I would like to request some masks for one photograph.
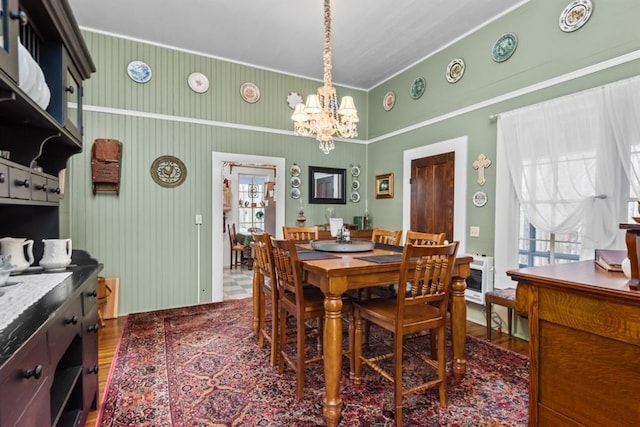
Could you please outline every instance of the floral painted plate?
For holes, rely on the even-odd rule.
[[[293,189],[292,187],[290,194],[291,194],[291,198],[295,199],[299,199],[301,195],[301,192],[299,188],[295,187]]]
[[[296,177],[300,175],[301,171],[300,167],[296,164],[293,164],[290,169],[290,174],[291,176]]]
[[[361,171],[360,170],[359,166],[352,166],[350,170],[351,176],[356,177],[358,177],[359,176]]]
[[[456,58],[449,63],[446,70],[446,78],[449,83],[455,83],[461,79],[464,73],[465,69],[465,64],[463,58]]]
[[[207,77],[203,74],[198,72],[192,72],[188,77],[188,85],[194,92],[198,93],[202,93],[206,92],[209,88],[209,81]]]
[[[350,200],[355,203],[359,202],[360,200],[360,194],[357,192],[355,191],[351,193]]]
[[[256,103],[260,98],[260,92],[257,86],[252,83],[248,82],[241,85],[240,92],[243,99],[244,100],[249,103]]]
[[[505,33],[497,39],[493,46],[492,51],[492,59],[496,62],[504,62],[512,56],[516,49],[518,41],[517,40],[517,36],[513,33]]]
[[[395,96],[394,92],[390,91],[385,94],[383,101],[383,107],[385,111],[389,111],[394,107],[395,103]]]
[[[142,61],[131,61],[127,66],[127,72],[130,78],[134,81],[138,83],[145,83],[151,80],[152,74],[151,68],[147,64]]]
[[[290,183],[292,187],[296,188],[300,187],[301,183],[301,179],[297,176],[293,176],[290,180]]]
[[[411,98],[416,99],[420,98],[423,94],[425,90],[426,86],[426,82],[424,78],[422,77],[418,77],[420,78],[415,79],[411,86],[410,92]]]
[[[592,2],[589,0],[575,0],[565,7],[560,16],[559,21],[560,29],[565,32],[572,32],[577,30],[583,26],[589,19],[593,9]]]

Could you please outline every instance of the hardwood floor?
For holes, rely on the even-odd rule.
[[[105,327],[101,328],[99,332],[99,353],[98,357],[99,365],[99,397],[101,401],[105,387],[112,360],[123,328],[125,324],[126,318],[124,316],[117,319],[111,319],[105,320]],[[498,336],[495,332],[492,335],[492,342],[497,345],[524,355],[528,355],[528,341],[516,338],[511,338],[507,333]],[[486,339],[486,327],[472,322],[467,322],[467,334],[473,336]],[[86,423],[86,427],[94,427],[96,424],[98,410],[93,410],[89,415]],[[100,407],[100,403],[98,403],[98,408]]]

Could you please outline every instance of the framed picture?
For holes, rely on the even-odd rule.
[[[386,198],[393,198],[393,186],[394,188],[393,179],[393,173],[388,173],[386,174],[376,175],[375,184],[375,193],[377,199]]]

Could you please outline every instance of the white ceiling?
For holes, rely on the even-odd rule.
[[[323,8],[322,0],[96,0],[69,0],[79,25],[84,29],[100,31],[156,43],[303,77],[322,80]],[[370,89],[488,22],[529,0],[332,0],[333,81],[337,84],[363,89]]]

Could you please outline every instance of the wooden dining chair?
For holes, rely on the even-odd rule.
[[[233,224],[227,224],[229,241],[230,243],[230,268],[241,266],[243,263],[243,256],[245,249],[244,245],[237,242],[235,223]]]
[[[319,231],[317,226],[297,227],[299,226],[283,226],[283,235],[285,240],[291,238],[297,241],[302,241],[319,240]]]
[[[402,230],[390,230],[377,228],[373,228],[371,239],[373,242],[396,246],[400,245],[402,234]]]
[[[408,230],[406,234],[404,244],[410,243],[414,245],[440,245],[444,244],[446,237],[446,233],[436,233],[420,232],[416,231]]]
[[[254,293],[254,298],[259,297],[258,310],[258,324],[257,328],[258,344],[259,348],[263,348],[265,339],[270,343],[271,354],[270,359],[271,366],[276,366],[278,358],[278,300],[276,279],[271,240],[271,235],[268,233],[252,233],[253,238],[254,262],[253,266],[254,270],[253,280],[255,281],[253,289],[259,293]],[[270,312],[270,317],[267,319],[267,301],[269,302]]]
[[[361,384],[362,364],[366,365],[394,384],[394,404],[396,425],[403,426],[403,396],[414,393],[420,393],[429,388],[438,387],[440,406],[447,407],[445,341],[451,277],[457,251],[458,241],[447,245],[415,246],[411,244],[404,245],[403,255],[399,276],[397,298],[378,298],[354,302],[355,333],[354,342],[355,364],[354,383],[357,387]],[[431,350],[428,355],[415,348],[406,351],[408,355],[412,355],[437,371],[437,377],[415,384],[422,377],[412,370],[412,381],[403,385],[403,364],[405,336],[431,330]],[[393,333],[393,349],[385,354],[362,354],[363,320]],[[383,363],[392,358],[392,368]]]
[[[322,352],[311,354],[306,353],[307,320],[316,319],[319,326],[313,333],[317,334],[316,338],[322,339],[322,320],[324,316],[324,295],[317,287],[303,287],[302,266],[297,253],[295,239],[272,240],[273,254],[277,281],[279,312],[279,355],[278,364],[280,373],[284,372],[285,363],[296,372],[296,400],[301,400],[304,393],[304,371],[307,364],[323,360]],[[350,368],[352,373],[354,368],[352,347],[353,337],[353,327],[352,306],[348,300],[343,300],[343,312],[349,313],[348,351],[344,353],[350,357]],[[296,326],[295,354],[289,353],[289,348],[287,340],[287,315],[294,317]]]

